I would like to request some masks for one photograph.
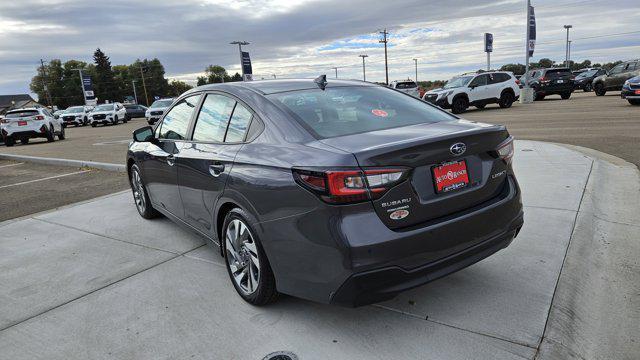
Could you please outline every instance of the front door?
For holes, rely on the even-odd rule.
[[[252,114],[246,107],[230,97],[216,93],[206,95],[194,126],[192,141],[182,148],[178,169],[178,184],[184,210],[185,221],[199,230],[215,238],[214,229],[214,212],[217,202],[223,191],[237,153],[243,145],[246,130],[252,118]]]
[[[477,75],[470,83],[469,86],[469,101],[473,102],[485,100],[488,96],[488,79],[489,79],[487,74]]]
[[[145,161],[143,171],[151,201],[157,206],[177,217],[183,218],[183,210],[177,184],[177,171],[176,162],[180,155],[181,150],[184,146],[191,118],[198,103],[200,95],[194,95],[178,102],[169,110],[156,130],[156,136],[158,140],[156,144],[150,144],[148,149],[149,159]]]

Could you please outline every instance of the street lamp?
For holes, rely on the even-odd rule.
[[[85,100],[85,106],[87,102],[84,86],[82,71],[84,69],[79,68],[75,68],[70,70],[75,71],[77,70],[79,73],[81,85],[81,89],[83,96],[84,102]]]
[[[365,62],[365,58],[369,56],[365,54],[362,54],[358,56],[362,58],[363,74],[363,81],[366,81]]]
[[[565,63],[566,67],[569,67],[569,29],[573,28],[572,27],[572,25],[564,25],[564,27],[566,30],[566,59]]]
[[[418,71],[417,66],[418,59],[416,58],[413,59],[413,60],[415,64],[415,79],[414,79],[416,83],[418,82],[417,75]]]
[[[338,79],[338,67],[333,67],[331,68],[335,70],[335,78]]]
[[[243,80],[244,82],[245,76],[243,63],[242,50],[242,45],[249,45],[250,43],[246,41],[234,41],[229,43],[235,45],[237,44],[239,49],[240,61],[241,69]],[[224,76],[223,74],[223,78],[222,82],[224,82]]]

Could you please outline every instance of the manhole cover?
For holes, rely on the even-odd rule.
[[[262,360],[298,360],[298,358],[294,353],[286,351],[277,351],[279,352],[274,352],[269,354],[265,356]]]

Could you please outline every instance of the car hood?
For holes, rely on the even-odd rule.
[[[160,111],[164,112],[168,107],[160,107],[156,108],[149,108],[145,111],[147,112],[151,112]]]
[[[432,89],[426,92],[426,94],[438,94],[447,91],[451,90],[453,89],[435,88],[437,89]]]
[[[631,78],[627,80],[629,83],[634,84],[640,84],[640,76],[636,76],[636,77]]]

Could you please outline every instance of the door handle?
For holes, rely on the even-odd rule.
[[[169,155],[166,157],[166,161],[169,166],[173,166],[175,164],[175,160],[173,155]]]
[[[223,172],[224,172],[225,168],[224,164],[218,163],[214,164],[209,166],[209,171],[212,176],[217,177]]]

